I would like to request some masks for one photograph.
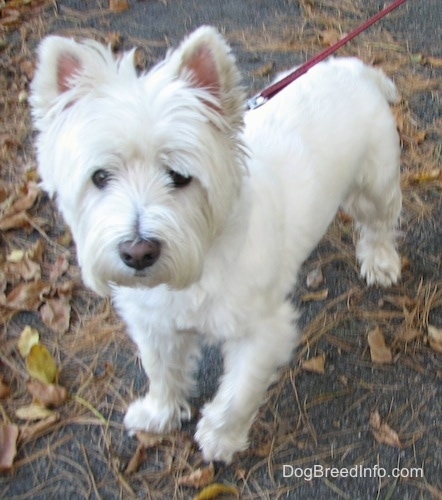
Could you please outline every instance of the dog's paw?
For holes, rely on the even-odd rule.
[[[370,252],[370,254],[361,259],[361,275],[365,278],[368,285],[379,285],[385,287],[396,284],[400,277],[401,269],[401,259],[394,247],[386,246],[378,246],[375,251]]]
[[[206,413],[198,423],[195,438],[203,455],[205,461],[222,461],[228,464],[232,461],[234,453],[245,450],[248,445],[248,425],[244,428],[237,425],[222,424],[218,418],[214,418]]]
[[[166,433],[181,427],[181,419],[190,418],[190,407],[185,411],[181,409],[180,405],[176,404],[167,404],[163,401],[159,401],[147,394],[144,398],[138,399],[129,406],[124,419],[124,424],[131,436],[138,430],[156,433]]]

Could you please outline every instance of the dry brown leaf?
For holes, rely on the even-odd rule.
[[[57,413],[52,413],[52,414],[40,421],[34,424],[27,424],[21,427],[20,428],[19,439],[18,437],[19,442],[26,442],[30,440],[34,439],[53,427],[54,424],[60,420],[60,415]]]
[[[226,485],[218,483],[213,483],[202,490],[193,500],[211,500],[216,498],[222,495],[233,495],[239,498],[239,492],[237,488],[233,486]]]
[[[129,9],[129,5],[128,0],[109,0],[109,10],[114,13],[120,13],[125,11]]]
[[[428,339],[430,347],[436,352],[441,353],[442,353],[442,328],[438,328],[432,325],[428,325]]]
[[[17,189],[17,197],[16,201],[12,204],[8,214],[18,213],[22,211],[29,210],[34,204],[40,192],[40,189],[37,183],[32,181],[28,181]]]
[[[320,374],[324,374],[325,372],[325,355],[323,354],[319,356],[317,356],[308,360],[303,360],[301,364],[302,368],[306,371]]]
[[[22,23],[21,16],[19,11],[15,9],[7,9],[7,11],[3,11],[2,15],[0,18],[0,25],[6,28],[15,28],[21,24]]]
[[[403,342],[408,343],[413,341],[422,336],[422,332],[418,329],[409,327],[405,327],[404,329],[400,331],[397,337],[397,339]]]
[[[29,218],[26,212],[23,211],[9,216],[5,216],[0,219],[0,230],[5,231],[12,229],[20,229],[25,228],[29,226]]]
[[[301,301],[304,302],[317,301],[321,301],[327,299],[328,295],[328,289],[324,289],[319,291],[303,294],[301,297]]]
[[[42,420],[54,415],[53,411],[33,402],[33,404],[19,408],[14,412],[19,419],[29,421]]]
[[[276,66],[275,62],[270,62],[266,64],[257,69],[257,70],[253,71],[252,75],[258,77],[266,77],[271,75],[274,73]]]
[[[343,35],[338,31],[332,28],[327,30],[322,31],[319,33],[319,37],[323,46],[328,47],[333,45],[339,41],[340,41]]]
[[[204,487],[208,485],[213,482],[214,476],[214,467],[212,462],[208,467],[200,468],[196,469],[189,474],[181,477],[178,480],[178,484],[184,486],[191,487],[197,489]]]
[[[431,65],[434,68],[442,68],[442,58],[439,58],[430,56],[426,56],[424,59],[424,62]]]
[[[51,283],[55,282],[62,276],[66,273],[69,267],[69,262],[67,256],[64,254],[58,256],[56,261],[51,268],[49,280]]]
[[[5,383],[1,377],[0,378],[0,399],[6,399],[4,398],[10,397],[9,396],[11,392],[10,387]]]
[[[386,346],[384,336],[382,332],[378,326],[376,328],[370,331],[367,336],[370,349],[371,359],[374,363],[385,364],[392,363],[393,359],[392,354],[390,348]]]
[[[140,444],[141,445],[146,449],[152,448],[158,446],[163,443],[163,442],[165,438],[164,436],[159,434],[155,434],[143,431],[138,431],[137,433],[136,431],[136,436]]]
[[[4,188],[1,193],[0,200],[0,229],[5,231],[9,229],[26,227],[29,225],[28,216],[25,212],[33,206],[39,194],[40,190],[37,183],[33,181],[28,181],[11,191]]]
[[[21,311],[37,311],[41,305],[44,299],[44,295],[48,294],[51,288],[49,284],[43,281],[33,281],[35,282],[23,283],[18,285],[9,293],[4,301],[3,305],[11,309]]]
[[[22,331],[18,340],[17,345],[20,354],[24,359],[28,356],[33,346],[39,343],[39,339],[40,335],[38,331],[34,328],[28,325],[22,330]]]
[[[56,364],[52,356],[46,347],[41,344],[36,344],[31,349],[26,359],[26,364],[28,372],[31,376],[46,384],[51,384],[56,381],[58,372]]]
[[[23,250],[17,250],[7,256],[7,261],[4,265],[4,270],[8,277],[8,282],[18,281],[22,279],[26,281],[37,280],[41,279],[41,268],[39,263],[33,261]],[[19,253],[21,253],[21,258],[19,258]]]
[[[16,455],[17,451],[17,440],[19,433],[18,426],[10,424],[0,424],[0,471],[8,471],[12,468],[14,459]]]
[[[45,325],[53,331],[60,334],[64,333],[69,329],[71,308],[69,301],[64,297],[59,298],[54,298],[46,300],[40,310],[40,315]]]
[[[37,379],[32,379],[27,383],[28,390],[36,402],[47,408],[51,408],[60,406],[68,399],[68,393],[65,387],[55,384],[46,384]]]
[[[379,443],[398,448],[403,447],[399,439],[397,432],[392,429],[389,425],[381,421],[381,418],[378,411],[373,411],[370,416],[370,425],[372,429],[373,434],[377,442]]]

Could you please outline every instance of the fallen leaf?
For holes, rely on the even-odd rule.
[[[399,439],[397,432],[392,429],[389,425],[381,421],[381,418],[378,411],[373,411],[370,416],[370,425],[372,429],[373,434],[377,442],[379,443],[398,448],[403,447]]]
[[[38,403],[47,408],[51,408],[61,406],[65,402],[68,397],[68,392],[65,388],[57,384],[47,384],[37,379],[31,379],[27,385],[28,390],[33,397],[36,403]]]
[[[212,462],[208,467],[200,468],[193,471],[189,474],[181,477],[178,480],[178,484],[184,486],[191,487],[197,489],[204,487],[208,485],[213,482],[214,476],[214,467]]]
[[[434,181],[438,179],[441,175],[441,168],[436,168],[431,170],[425,170],[415,173],[411,173],[408,177],[408,181],[415,183],[422,183]],[[425,138],[423,136],[421,143]]]
[[[129,9],[129,5],[128,0],[109,0],[109,10],[114,13],[120,13],[125,11]]]
[[[57,380],[57,367],[53,358],[48,349],[43,344],[36,344],[31,349],[29,354],[26,359],[26,364],[28,372],[31,376],[39,380],[44,383],[50,384]]]
[[[442,59],[440,58],[428,56],[426,56],[423,62],[429,64],[434,68],[442,68]]]
[[[397,336],[397,340],[407,343],[411,342],[422,336],[422,332],[415,328],[407,327],[406,327],[402,330],[401,330]]]
[[[319,288],[324,282],[324,278],[321,267],[319,266],[318,266],[307,274],[306,280],[306,284],[307,288],[315,290]]]
[[[143,431],[138,431],[137,433],[136,431],[136,436],[139,442],[145,449],[152,448],[158,446],[164,442],[164,436],[160,434],[155,434]]]
[[[53,427],[54,424],[60,420],[60,415],[57,413],[52,413],[52,414],[40,421],[34,424],[27,424],[20,427],[19,431],[19,435],[18,442],[26,442],[32,439],[34,439]]]
[[[2,16],[0,18],[0,24],[4,27],[10,28],[14,28],[20,25],[22,21],[21,20],[21,16],[19,11],[15,9],[7,9],[9,10],[3,12]]]
[[[301,302],[320,301],[325,300],[328,296],[328,289],[324,289],[316,292],[307,293],[301,296]]]
[[[11,215],[2,217],[0,220],[0,230],[5,231],[12,229],[18,229],[27,227],[29,224],[29,217],[25,211],[17,213]]]
[[[19,419],[29,421],[42,420],[54,415],[53,411],[33,402],[33,404],[19,408],[14,412]]]
[[[435,351],[439,353],[442,353],[442,328],[438,328],[432,325],[428,325],[428,339],[430,347]]]
[[[239,492],[237,488],[233,486],[230,486],[218,483],[214,483],[204,488],[197,496],[196,496],[194,500],[210,500],[222,495],[233,495],[239,498]]]
[[[21,212],[30,209],[34,204],[40,192],[40,189],[37,183],[32,181],[27,181],[19,187],[17,191],[16,200],[12,205],[8,213],[11,214]]]
[[[64,333],[69,329],[71,308],[69,301],[63,297],[61,298],[54,298],[46,300],[40,310],[40,315],[45,325],[53,331],[60,334]]]
[[[8,277],[8,281],[11,282],[22,279],[26,281],[37,280],[41,279],[41,268],[39,264],[31,259],[25,252],[21,251],[23,254],[21,259],[12,261],[13,260],[9,260],[10,256],[8,256],[8,259],[4,266],[4,270]],[[16,254],[11,257],[15,259],[19,256]]]
[[[371,359],[374,363],[385,364],[392,363],[393,359],[392,354],[390,348],[386,346],[384,336],[382,332],[378,326],[376,328],[370,331],[367,336],[370,349]]]
[[[44,299],[44,295],[48,294],[51,288],[48,283],[41,281],[35,281],[27,283],[22,283],[18,285],[9,293],[4,301],[3,305],[11,309],[19,311],[37,311],[41,305]]]
[[[257,69],[257,70],[253,71],[253,76],[260,77],[265,77],[269,76],[273,74],[276,68],[276,66],[275,62],[270,62],[266,64]]]
[[[17,345],[20,354],[24,359],[28,356],[33,346],[39,343],[39,338],[40,336],[38,331],[34,328],[28,325],[22,331],[18,340]]]
[[[319,35],[320,40],[321,38],[322,45],[328,47],[333,45],[339,41],[340,41],[343,35],[338,31],[334,29],[331,28],[320,32]]]
[[[19,430],[18,426],[11,424],[0,424],[0,471],[8,471],[12,468],[14,459],[16,455],[17,451],[17,439],[19,434]]]
[[[33,206],[40,192],[40,189],[35,181],[28,181],[11,190],[3,189],[0,198],[0,229],[5,231],[9,229],[25,227],[29,225],[29,217],[26,212],[29,209]]]
[[[323,354],[319,356],[317,356],[308,360],[303,360],[301,364],[302,368],[306,371],[312,372],[320,374],[324,374],[325,372],[325,355]]]
[[[21,261],[23,258],[25,254],[24,250],[20,249],[15,249],[17,250],[13,250],[6,258],[7,262],[15,263]]]
[[[49,280],[52,283],[56,281],[62,276],[66,273],[69,267],[69,262],[67,256],[64,254],[58,256],[56,261],[51,268]]]
[[[8,385],[3,381],[1,377],[0,378],[0,399],[4,399],[8,397],[10,395],[11,391]]]

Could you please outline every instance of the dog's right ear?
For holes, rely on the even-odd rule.
[[[75,85],[75,78],[81,73],[83,66],[81,55],[81,48],[79,44],[73,40],[57,36],[49,36],[42,41],[38,49],[38,61],[36,71],[31,86],[31,94],[30,103],[37,118],[42,118],[52,106],[57,98]]]
[[[118,72],[118,66],[110,49],[94,41],[77,42],[72,39],[56,36],[48,36],[41,43],[38,49],[38,62],[34,78],[31,87],[31,93],[30,102],[34,116],[37,120],[45,117],[48,111],[63,97],[62,107],[66,107],[79,99],[100,83],[104,82],[109,79],[110,74]]]

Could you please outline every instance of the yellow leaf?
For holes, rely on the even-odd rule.
[[[30,326],[26,326],[21,333],[17,344],[20,354],[24,359],[28,356],[33,346],[39,343],[39,332],[34,328]]]
[[[436,327],[432,325],[428,325],[428,340],[431,348],[435,351],[439,353],[442,353],[442,328],[436,328]]]
[[[24,250],[20,249],[18,249],[11,251],[11,252],[6,258],[7,261],[12,263],[16,263],[22,260],[23,260],[25,254]]]
[[[57,368],[54,359],[46,347],[40,344],[36,344],[31,349],[29,354],[26,359],[27,368],[30,375],[44,383],[51,384],[57,379]]]
[[[24,420],[29,421],[42,420],[54,414],[54,412],[38,404],[30,404],[32,405],[25,406],[17,409],[15,413],[18,418]]]
[[[233,486],[229,486],[218,483],[213,483],[202,490],[193,500],[210,500],[215,498],[221,495],[234,495],[239,498],[239,492],[237,488]]]

